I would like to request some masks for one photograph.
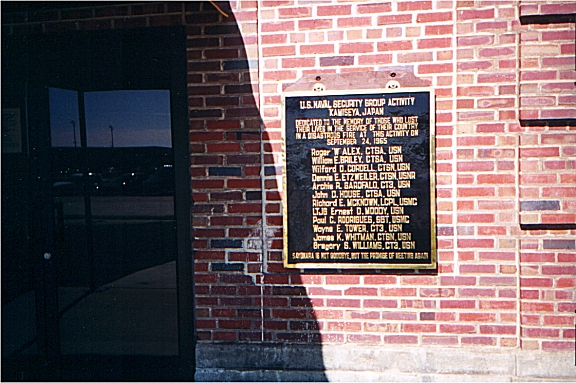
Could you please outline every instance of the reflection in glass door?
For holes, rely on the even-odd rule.
[[[58,258],[58,294],[60,302],[60,342],[62,355],[77,356],[70,363],[94,363],[95,358],[104,358],[109,361],[117,357],[136,355],[167,357],[178,355],[178,333],[176,279],[176,230],[174,208],[174,177],[170,109],[170,92],[166,90],[129,90],[81,93],[55,88],[49,88],[56,251]],[[112,374],[110,378],[119,379],[124,377]],[[65,365],[63,371],[73,371]]]
[[[2,380],[53,380],[192,380],[194,372],[195,338],[190,216],[190,194],[186,50],[186,26],[179,26],[11,35],[2,37],[2,83],[3,135],[10,133],[12,145],[2,155]]]

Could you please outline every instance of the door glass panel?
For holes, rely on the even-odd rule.
[[[29,176],[26,158],[18,154],[3,154],[1,161],[2,170],[1,183],[1,224],[2,230],[1,253],[2,280],[1,301],[2,367],[4,368],[7,358],[16,357],[35,349],[36,329],[36,296],[34,278],[34,259],[30,250],[31,246],[28,240],[29,213],[28,194],[30,186],[28,182]],[[9,372],[10,365],[6,368]]]
[[[55,88],[49,88],[50,117],[51,137],[51,141],[52,147],[80,147],[79,117],[78,96],[78,92],[70,90]]]
[[[52,180],[54,200],[54,235],[56,256],[58,260],[58,289],[59,309],[60,313],[80,299],[89,292],[90,282],[90,252],[86,219],[85,181],[84,172],[84,153],[81,147],[81,134],[79,120],[79,93],[73,90],[54,88],[49,88],[50,133],[52,150]]]
[[[168,90],[128,90],[124,91],[91,92],[85,94],[85,107],[87,131],[87,146],[95,147],[171,147],[170,101]]]
[[[70,145],[72,130],[68,109],[59,103],[72,105],[69,92],[55,92],[50,104],[53,144],[53,161],[56,228],[55,236],[60,250],[59,275],[59,295],[62,305],[60,320],[61,353],[65,355],[81,355],[85,354],[113,356],[139,355],[178,356],[176,285],[176,238],[174,208],[173,152],[171,143],[170,94],[167,90],[123,91],[87,92],[81,95],[79,109],[83,106],[84,121],[78,124],[80,136],[85,137],[85,147]],[[59,141],[53,140],[58,134],[64,137]]]

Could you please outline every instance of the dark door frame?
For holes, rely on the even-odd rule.
[[[52,40],[61,49],[79,49],[88,54],[85,47],[71,45],[70,41],[77,42],[83,38],[89,41],[96,36],[122,39],[129,35],[136,45],[134,53],[129,49],[121,50],[120,63],[110,63],[122,72],[121,79],[111,79],[112,86],[96,81],[80,81],[78,91],[163,88],[170,89],[170,97],[175,180],[174,205],[177,255],[176,259],[179,377],[183,380],[193,380],[195,369],[196,334],[195,325],[194,280],[191,229],[191,191],[189,170],[190,166],[186,50],[186,27],[180,26],[121,30],[91,31],[78,31],[54,34],[28,35],[18,40],[27,47],[28,55],[22,70],[27,72],[27,109],[36,113],[28,113],[29,120],[24,122],[28,127],[32,183],[31,204],[33,204],[31,222],[32,234],[31,249],[36,265],[37,296],[36,301],[38,346],[45,358],[44,379],[58,379],[60,354],[57,285],[56,287],[57,264],[49,255],[55,253],[53,236],[46,233],[54,233],[54,216],[50,162],[45,160],[50,157],[50,131],[46,124],[49,119],[47,108],[47,64],[40,61],[49,59],[51,54],[42,49],[42,41]],[[167,65],[161,79],[151,78],[154,70],[147,71],[146,67],[137,64],[138,54],[143,55],[150,47],[146,36],[163,36],[168,46],[163,48],[166,55],[163,64]],[[105,78],[107,70],[101,66],[94,69],[95,76]],[[88,73],[79,73],[83,77],[92,75],[92,70]],[[139,71],[146,77],[138,81]],[[94,88],[86,88],[86,84],[93,84]]]

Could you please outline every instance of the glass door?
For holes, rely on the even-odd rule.
[[[3,206],[13,203],[12,213],[26,217],[21,221],[3,215],[3,223],[14,221],[10,228],[13,237],[6,239],[3,227],[3,246],[8,245],[12,262],[7,271],[3,250],[2,377],[6,380],[122,381],[163,380],[193,380],[195,351],[192,259],[190,237],[190,197],[185,34],[185,28],[151,28],[146,30],[82,32],[40,36],[15,42],[17,47],[26,47],[26,54],[14,54],[8,66],[23,78],[11,89],[3,81],[3,94],[8,89],[23,102],[16,103],[3,97],[3,110],[10,119],[10,131],[14,130],[14,109],[21,107],[23,169],[2,180],[10,180],[10,201],[3,199]]]
[[[58,258],[58,296],[60,304],[60,344],[62,356],[84,356],[69,359],[71,363],[94,363],[94,358],[103,358],[110,361],[122,356],[143,355],[167,358],[178,356],[178,331],[176,281],[176,229],[174,209],[174,171],[170,111],[170,92],[166,90],[126,90],[80,93],[51,87],[49,91],[56,254]],[[65,366],[62,371],[71,371],[70,366]]]

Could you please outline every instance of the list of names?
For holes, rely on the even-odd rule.
[[[298,113],[293,122],[294,132],[293,143],[309,142],[311,195],[311,219],[312,241],[308,248],[290,252],[292,262],[347,263],[393,263],[429,260],[431,251],[428,247],[424,248],[418,243],[420,236],[414,230],[414,214],[420,206],[422,190],[415,190],[415,181],[422,177],[429,178],[429,166],[414,166],[414,141],[422,142],[421,134],[427,134],[420,114],[414,114],[416,97],[391,94],[378,97],[343,98],[300,100],[297,104],[301,112],[313,110],[322,110],[322,117],[304,117],[307,113]],[[405,109],[413,113],[390,112]]]

